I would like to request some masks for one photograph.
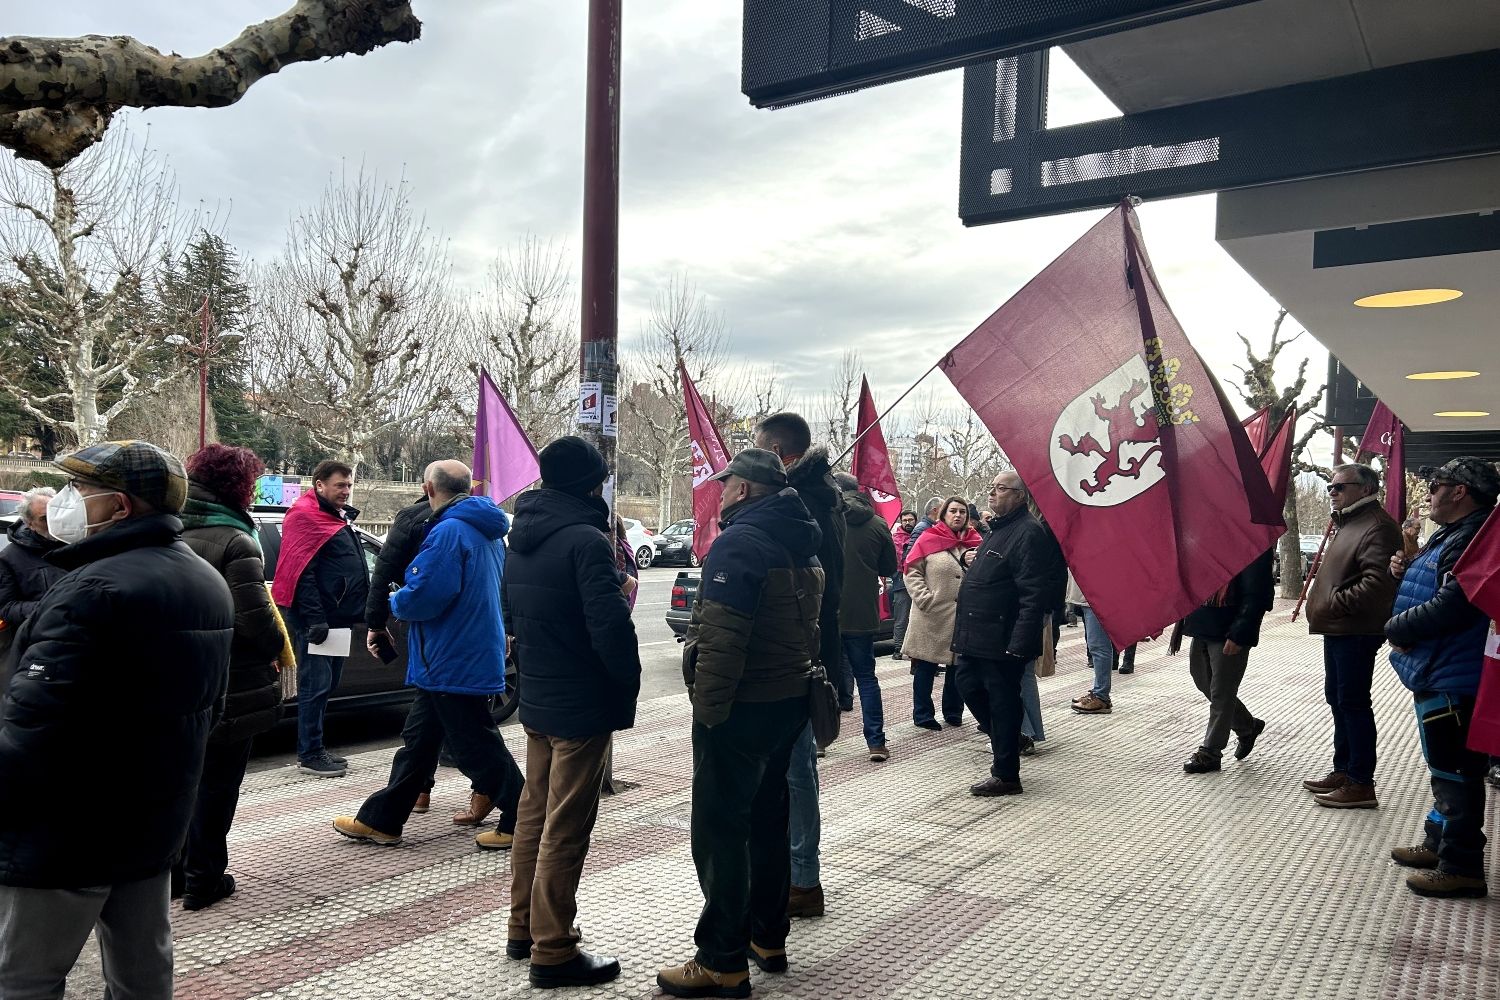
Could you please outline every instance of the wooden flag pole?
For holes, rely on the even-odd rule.
[[[1312,583],[1320,567],[1325,548],[1334,531],[1334,522],[1331,517],[1322,540],[1311,564],[1298,601],[1291,618],[1294,623],[1297,619],[1310,591]]]
[[[833,467],[837,467],[854,449],[862,438],[871,430],[880,425],[884,418],[927,378],[932,372],[937,370],[948,357],[947,353],[941,359],[919,377],[916,381],[882,412],[876,418],[871,424],[857,434],[842,453],[831,463]]]

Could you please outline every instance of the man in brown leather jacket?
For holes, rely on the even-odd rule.
[[[1376,654],[1382,645],[1397,586],[1389,571],[1390,557],[1402,547],[1400,525],[1379,505],[1380,476],[1367,465],[1345,465],[1335,468],[1329,490],[1334,529],[1308,597],[1309,631],[1324,636],[1325,695],[1334,720],[1334,752],[1331,772],[1326,777],[1304,780],[1303,787],[1314,794],[1319,805],[1335,808],[1375,808],[1376,725],[1371,702],[1371,688]]]

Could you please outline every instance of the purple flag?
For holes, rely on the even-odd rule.
[[[489,497],[497,503],[503,503],[540,478],[539,463],[536,451],[505,399],[486,372],[481,370],[472,469],[475,494]]]

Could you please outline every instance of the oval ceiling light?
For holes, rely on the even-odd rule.
[[[1428,305],[1454,300],[1462,296],[1463,292],[1457,289],[1439,288],[1423,288],[1387,292],[1365,296],[1356,300],[1354,304],[1359,307],[1368,308],[1398,308]]]
[[[1434,416],[1442,418],[1478,418],[1490,416],[1490,411],[1468,410],[1454,410],[1452,411],[1441,411],[1434,413]]]
[[[1408,380],[1416,380],[1420,381],[1431,380],[1453,380],[1477,377],[1482,373],[1475,371],[1469,371],[1457,370],[1455,371],[1436,371],[1412,373],[1404,377]]]

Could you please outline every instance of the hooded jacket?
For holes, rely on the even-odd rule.
[[[194,805],[206,743],[224,689],[233,638],[234,608],[229,589],[219,574],[180,540],[181,523],[174,515],[158,514],[129,519],[52,553],[49,559],[70,573],[53,586],[17,637],[18,669],[10,681],[0,721],[0,884],[40,888],[78,888],[136,881],[166,872],[180,853]],[[114,819],[102,849],[98,823],[78,822],[79,780],[86,781],[89,810]]]
[[[844,510],[846,525],[844,580],[839,619],[841,634],[854,636],[873,635],[880,622],[881,577],[899,577],[894,544],[889,526],[874,510],[870,500],[860,492],[844,492]]]
[[[454,694],[487,696],[504,692],[505,635],[501,606],[501,588],[505,559],[503,537],[510,528],[509,516],[488,497],[461,495],[435,512],[422,547],[406,571],[406,584],[390,597],[391,615],[410,624],[407,646],[407,684],[420,689]]]
[[[503,605],[520,675],[520,718],[526,729],[562,739],[585,739],[633,726],[641,672],[637,634],[621,589],[604,501],[545,488],[524,493],[518,498],[504,582]]]
[[[1307,596],[1307,619],[1311,634],[1380,636],[1390,616],[1397,587],[1388,569],[1392,555],[1402,547],[1401,527],[1381,506],[1377,497],[1371,496],[1331,515],[1337,531],[1328,542],[1319,569]]]
[[[820,601],[825,576],[817,557],[823,538],[820,527],[795,490],[788,488],[732,508],[703,564],[702,577],[686,640],[683,675],[690,689],[694,721],[711,727],[727,720],[734,702],[769,702],[807,696],[812,658],[820,643]]]
[[[398,511],[384,540],[372,571],[365,611],[365,622],[370,629],[385,630],[389,624],[391,583],[401,586],[405,581],[406,571],[420,549],[425,538],[433,513],[429,501],[424,497]]]
[[[1490,512],[1480,509],[1434,533],[1419,554],[1409,564],[1399,584],[1391,618],[1383,630],[1392,647],[1391,662],[1404,684],[1412,691],[1468,695],[1477,693],[1489,623],[1486,615],[1471,604],[1453,574],[1453,568]]]
[[[187,504],[182,515],[183,540],[193,552],[215,569],[229,586],[234,606],[234,628],[224,710],[209,739],[218,744],[248,739],[273,727],[280,717],[281,689],[275,662],[284,642],[266,586],[264,564],[255,524],[246,512],[222,503],[217,496],[197,483],[190,482]]]
[[[61,547],[61,543],[36,533],[19,520],[9,526],[7,533],[10,543],[0,555],[0,622],[4,623],[6,631],[13,637],[24,621],[34,613],[41,598],[67,571],[45,560],[44,555]]]
[[[821,539],[816,554],[824,575],[819,623],[821,660],[831,676],[837,676],[842,657],[839,617],[844,577],[846,525],[842,495],[832,475],[827,448],[816,446],[786,469],[788,485],[794,489],[820,529]]]

